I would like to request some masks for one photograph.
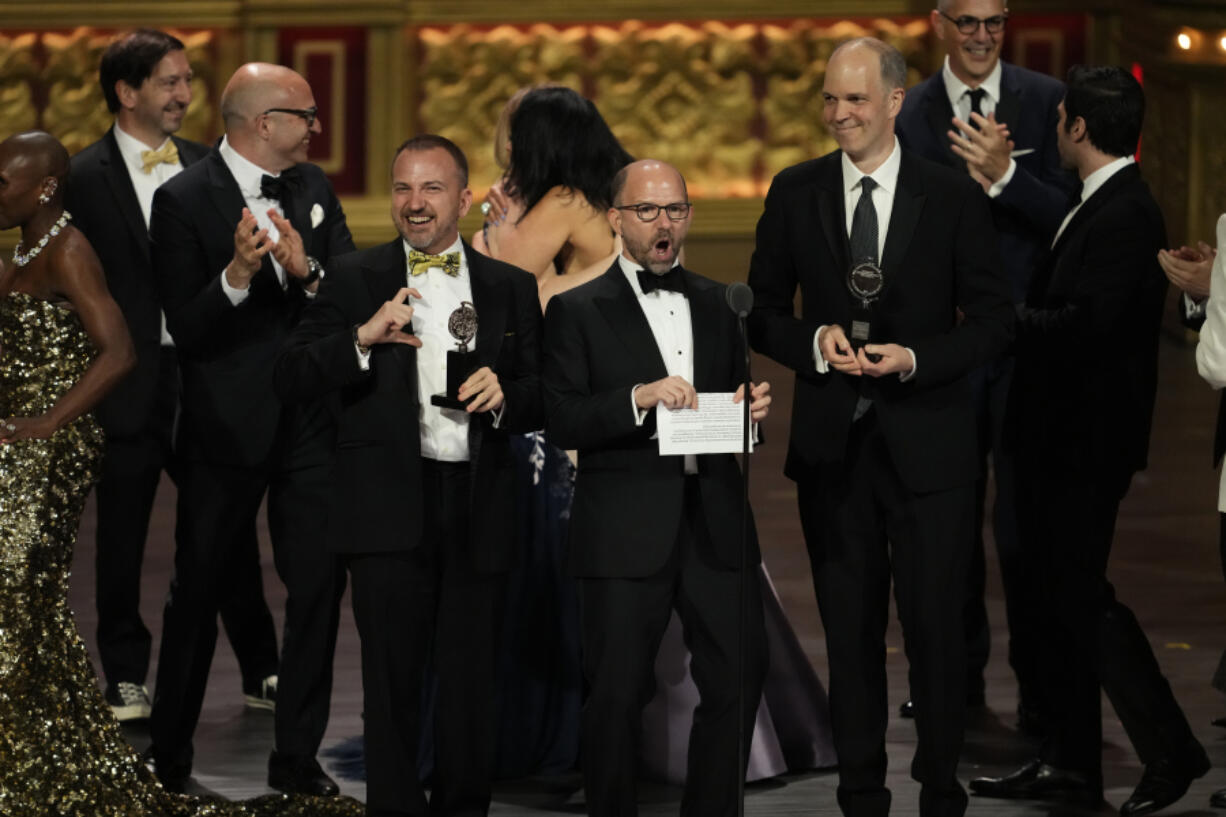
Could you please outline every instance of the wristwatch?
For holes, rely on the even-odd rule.
[[[352,328],[352,339],[356,349],[361,355],[365,356],[369,354],[371,350],[370,347],[362,344],[359,338],[359,333],[360,324],[354,324]]]
[[[306,260],[308,271],[308,275],[301,280],[304,285],[309,285],[322,280],[326,274],[323,265],[314,257],[307,255]]]

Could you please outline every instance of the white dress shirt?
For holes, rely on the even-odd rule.
[[[281,235],[266,212],[271,208],[275,209],[284,218],[284,211],[278,201],[264,197],[261,191],[261,180],[264,175],[278,177],[279,173],[269,173],[242,156],[230,146],[227,139],[223,137],[219,150],[221,157],[235,179],[247,207],[256,219],[259,229],[268,229],[267,241],[276,243]],[[232,304],[236,306],[245,301],[249,294],[249,289],[236,289],[228,283],[223,269],[221,276],[221,285]],[[277,278],[283,289],[286,285],[286,275],[284,269],[269,252],[268,257],[272,262]]]
[[[972,107],[970,93],[972,89],[952,72],[948,55],[946,56],[941,74],[942,80],[953,111],[964,122],[972,125],[970,117]],[[985,118],[995,112],[1001,99],[1001,89],[1002,67],[998,59],[993,69],[978,87],[986,92],[980,102],[980,112]],[[1017,165],[1011,156],[1007,170],[989,189],[988,194],[992,199],[1000,195],[1015,173]]]
[[[1216,225],[1217,254],[1211,270],[1210,293],[1205,305],[1205,321],[1201,328],[1195,356],[1199,373],[1214,389],[1222,389],[1226,384],[1226,214],[1221,214]],[[1223,469],[1219,482],[1219,497],[1218,510],[1226,514],[1226,469]]]
[[[156,188],[183,170],[182,161],[173,164],[162,162],[151,168],[149,173],[144,172],[144,163],[141,153],[150,150],[149,146],[123,131],[116,121],[113,131],[120,152],[125,164],[136,195],[147,231],[150,222],[152,201]],[[161,322],[161,345],[173,346],[173,340],[166,326],[165,316],[163,311]],[[168,136],[156,149],[160,149],[171,140]]]
[[[897,186],[902,154],[899,142],[896,136],[892,152],[887,159],[870,174],[864,174],[845,153],[841,155],[845,213],[845,228],[850,239],[855,209],[862,194],[861,180],[867,175],[873,179],[875,185],[870,195],[877,217],[878,246],[877,250],[879,263],[883,256]],[[817,340],[824,325],[814,335],[813,350],[817,373],[826,374],[829,370],[829,364],[822,356]],[[908,347],[912,362],[911,372],[901,374],[903,381],[913,377],[916,369],[916,359],[913,351]]]
[[[1117,159],[1099,168],[1084,179],[1079,201],[1065,216],[1052,241],[1053,248],[1068,225],[1084,203],[1115,174],[1129,165],[1135,164],[1134,156],[1124,156]]]

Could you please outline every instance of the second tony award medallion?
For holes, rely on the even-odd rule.
[[[873,304],[880,298],[886,282],[879,266],[870,261],[863,261],[853,266],[848,275],[848,287],[859,302],[853,307],[850,336],[849,340],[854,350],[858,350],[868,343],[872,342],[872,322]],[[879,359],[879,355],[869,355],[869,359],[875,362]]]
[[[465,301],[448,317],[448,330],[457,343],[457,350],[448,350],[446,364],[446,393],[431,395],[431,405],[458,410],[465,408],[466,402],[458,398],[459,388],[478,366],[476,350],[470,350],[469,344],[476,337],[478,324],[477,312],[471,302]]]

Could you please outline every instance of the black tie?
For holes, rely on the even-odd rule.
[[[261,196],[267,199],[277,201],[281,204],[284,211],[288,209],[287,203],[299,184],[301,178],[296,166],[285,171],[278,176],[262,175],[260,183]]]
[[[643,269],[637,269],[637,277],[644,295],[656,290],[665,290],[685,294],[679,266],[675,266],[663,274],[656,274]]]
[[[984,115],[982,110],[981,103],[987,92],[982,88],[968,90],[967,95],[969,96],[971,104],[970,113],[975,114]],[[973,128],[980,129],[974,121],[968,117],[968,122]]]
[[[863,176],[860,183],[862,192],[853,214],[850,237],[850,245],[853,265],[867,262],[876,265],[878,258],[878,229],[877,214],[872,201],[872,191],[876,184],[870,176]]]

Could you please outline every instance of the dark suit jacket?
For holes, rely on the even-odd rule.
[[[667,377],[667,370],[646,317],[617,262],[601,277],[549,300],[543,374],[549,438],[559,447],[578,450],[578,466],[569,531],[568,570],[578,577],[643,577],[659,571],[674,548],[684,506],[683,456],[660,457],[655,434],[655,408],[638,427],[630,395],[634,386]],[[733,392],[742,381],[744,369],[736,320],[724,301],[724,286],[683,269],[692,320],[695,388],[700,392]],[[698,482],[715,556],[728,568],[740,567],[742,481],[734,455],[699,455]],[[751,536],[750,564],[759,562],[756,539]]]
[[[1136,165],[1117,172],[1083,204],[1061,235],[1035,279],[1032,292],[1019,316],[1016,379],[1011,395],[1011,415],[1027,451],[1042,457],[1051,467],[1070,466],[1122,477],[1145,467],[1156,391],[1158,339],[1167,281],[1156,259],[1158,250],[1167,246],[1163,217]]]
[[[73,222],[91,243],[102,264],[110,292],[125,316],[138,358],[132,371],[99,403],[95,414],[109,437],[133,436],[148,425],[160,367],[161,313],[150,256],[149,235],[132,181],[112,130],[73,157],[64,206],[73,216]],[[210,148],[172,136],[184,168],[204,157]]]
[[[338,431],[334,467],[334,502],[331,509],[328,540],[341,551],[351,553],[408,551],[418,546],[422,537],[422,489],[416,349],[404,344],[382,344],[372,347],[369,370],[360,369],[351,329],[367,320],[406,283],[406,261],[402,240],[398,240],[332,260],[318,299],[309,306],[276,363],[275,381],[278,393],[287,401],[309,400],[332,393]],[[469,426],[472,503],[470,542],[454,545],[469,548],[474,568],[489,571],[507,570],[514,562],[517,474],[508,441],[509,434],[530,432],[543,426],[539,373],[540,308],[534,278],[525,271],[477,253],[465,243],[474,304],[479,320],[475,349],[480,365],[489,365],[498,376],[504,395],[504,409],[498,429],[493,427],[491,413],[473,414]]]
[[[1056,142],[1057,108],[1065,93],[1063,83],[1042,74],[1002,62],[1001,99],[996,110],[996,119],[1009,125],[1016,150],[1034,150],[1016,158],[1016,173],[998,197],[991,200],[992,216],[999,235],[1001,255],[1012,286],[1014,302],[1023,302],[1033,271],[1069,204],[1070,197],[1079,186],[1075,174],[1062,168]],[[927,159],[965,172],[966,163],[952,152],[947,135],[954,114],[939,71],[908,91],[896,123],[896,132],[903,147]]]
[[[298,465],[325,461],[330,445],[311,446],[308,441],[317,436],[319,413],[302,407],[282,420],[283,408],[273,391],[272,370],[276,356],[308,300],[302,287],[291,280],[284,291],[277,281],[270,255],[251,282],[248,298],[236,308],[223,291],[219,277],[234,255],[234,233],[246,202],[217,149],[160,187],[154,197],[150,229],[152,257],[169,328],[177,346],[183,382],[183,401],[177,444],[182,455],[207,462],[250,467],[266,463],[275,446],[302,458]],[[322,171],[312,164],[299,164],[304,182],[287,216],[301,236],[307,254],[323,259],[355,249],[340,204]],[[312,229],[310,211],[316,203],[323,209],[323,220]]]
[[[840,151],[783,170],[772,182],[758,226],[749,276],[756,302],[748,324],[753,347],[797,372],[786,475],[799,481],[820,464],[842,461],[858,395],[872,399],[894,462],[907,487],[916,492],[939,490],[974,480],[977,474],[973,410],[967,373],[1004,352],[1012,337],[1014,316],[985,195],[967,175],[932,163],[904,151],[882,261],[886,287],[873,316],[874,339],[912,347],[917,359],[916,376],[903,383],[895,374],[878,379],[815,371],[813,338],[820,325],[837,324],[849,328],[854,304],[846,282],[850,265]],[[799,287],[802,302],[799,318],[794,313],[794,298]],[[956,308],[966,315],[959,323]]]

